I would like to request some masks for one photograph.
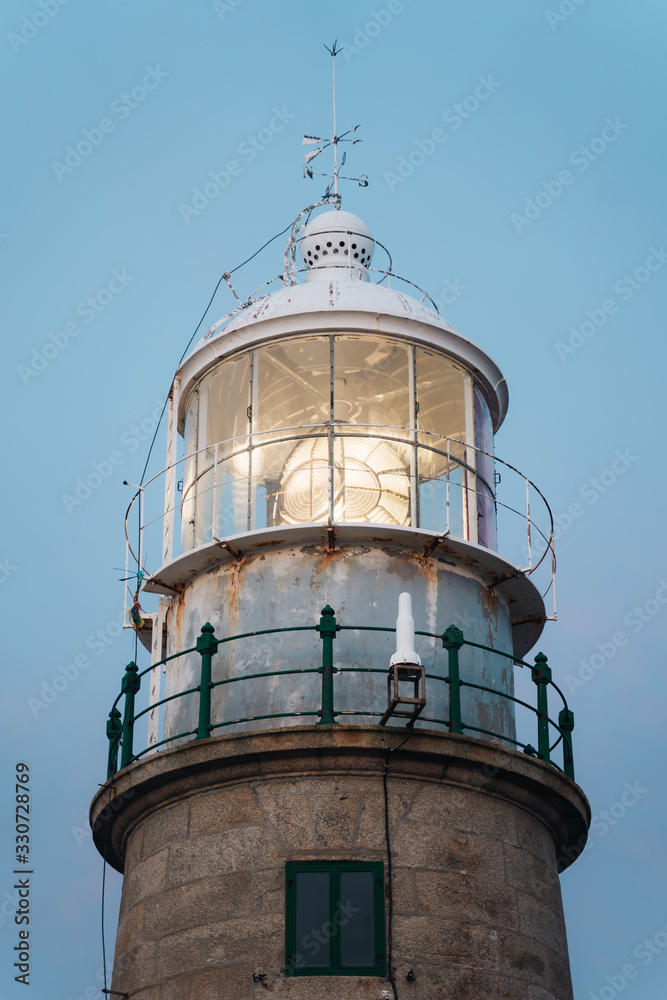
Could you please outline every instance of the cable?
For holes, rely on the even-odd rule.
[[[272,237],[250,257],[230,271],[229,274],[233,274],[237,270],[244,266],[252,260],[273,241],[283,235],[290,229],[292,228],[293,223],[290,223],[287,227]]]
[[[108,821],[109,809],[113,784],[113,779],[111,779],[107,809],[107,821],[105,827],[105,839],[104,843],[101,906],[102,955],[103,959],[104,981],[104,992],[107,992],[106,953],[104,920],[105,914],[105,894],[106,882]],[[180,367],[206,316],[212,304],[225,275],[224,273],[219,279],[204,311],[179,360],[176,367]],[[169,399],[169,393],[165,400],[148,452],[139,485],[143,484],[153,449]],[[251,261],[272,242],[293,227],[291,222],[287,227],[272,237],[247,259],[225,274],[229,276]],[[136,662],[138,654],[138,634],[135,628],[134,641],[134,661]],[[141,534],[141,516],[139,516],[139,547],[138,551],[140,560]],[[141,511],[141,495],[139,501]]]
[[[223,273],[219,279],[204,311],[177,364],[176,368],[180,367],[204,320],[211,306],[224,277]],[[165,400],[149,449],[139,485],[143,485],[144,480],[152,452],[169,399],[169,393]],[[247,259],[229,271],[225,274],[231,275],[251,261],[273,241],[283,235],[292,227],[292,222],[286,227],[272,237]]]
[[[392,873],[392,860],[390,840],[388,799],[387,777],[390,754],[404,746],[413,734],[411,730],[403,741],[396,747],[390,749],[386,752],[383,776],[384,809],[385,829],[385,836],[387,851],[388,885],[389,889],[388,896],[388,931],[387,940],[388,944],[387,953],[387,975],[394,994],[394,1000],[399,1000],[392,964],[393,954],[393,896]]]
[[[223,280],[223,276],[221,275],[210,298],[205,310],[200,319],[177,365],[177,369],[183,360],[189,348],[198,332]],[[163,405],[152,440],[151,441],[140,481],[140,487],[144,480],[152,452],[169,399],[169,394],[168,394]]]

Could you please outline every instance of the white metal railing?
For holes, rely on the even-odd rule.
[[[457,538],[494,550],[497,529],[504,541],[501,553],[529,576],[541,570],[536,582],[545,597],[551,589],[555,619],[555,610],[553,517],[548,503],[536,485],[510,464],[459,439],[403,427],[335,423],[280,428],[254,434],[249,447],[247,433],[206,446],[176,460],[137,489],[129,505],[124,522],[129,556],[146,576],[153,552],[161,552],[161,565],[195,547],[249,531],[289,524],[383,523],[429,530],[435,535]],[[280,445],[294,453],[305,444],[310,449],[300,466],[290,468],[289,459],[278,467],[265,467],[258,473],[253,471],[253,460],[270,446]],[[355,444],[373,448],[385,446],[396,456],[397,466],[378,471],[351,457],[346,461],[344,450]],[[297,495],[303,508],[295,514],[286,501],[288,482],[297,472],[308,481]],[[502,477],[496,472],[484,479],[481,469],[491,461],[502,466]],[[338,461],[334,450],[340,445],[341,457]]]
[[[285,287],[293,286],[298,283],[298,277],[303,277],[314,269],[305,267],[297,269],[296,262],[297,245],[306,237],[293,234],[288,239],[285,249],[285,261],[283,273],[274,277],[263,283],[242,301],[231,284],[229,273],[225,274],[229,285],[238,303],[219,320],[208,329],[203,339],[208,340],[223,329],[238,313],[251,306],[260,297],[267,294],[267,289],[279,282]],[[327,270],[334,269],[338,271],[341,278],[359,277],[358,272],[363,269],[370,274],[381,275],[375,284],[387,284],[388,289],[392,287],[392,280],[419,292],[421,296],[420,303],[428,300],[435,312],[440,313],[436,303],[426,291],[413,282],[393,272],[393,263],[389,249],[373,237],[369,237],[375,246],[379,247],[387,254],[388,264],[383,268],[360,265],[348,257],[346,261],[340,262],[333,260],[327,264]],[[350,236],[365,236],[350,228],[341,228],[340,232]],[[314,208],[330,202],[322,202],[304,211],[297,219],[294,225]]]

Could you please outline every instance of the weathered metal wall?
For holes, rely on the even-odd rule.
[[[339,625],[394,626],[399,592],[411,592],[416,629],[441,633],[452,623],[462,629],[466,638],[508,652],[513,650],[510,617],[504,601],[469,569],[435,554],[427,557],[396,545],[377,544],[346,544],[332,550],[320,545],[289,545],[264,550],[198,575],[174,601],[168,619],[169,652],[192,647],[203,624],[210,620],[218,637],[270,628],[318,623],[321,609],[327,603],[334,607]],[[213,688],[212,723],[278,713],[316,711],[320,706],[321,675],[262,678]],[[213,661],[213,681],[263,672],[320,666],[323,646],[316,632],[300,632],[248,638],[221,646]],[[396,644],[394,634],[340,631],[334,642],[335,667],[387,668]],[[383,712],[386,707],[386,678],[378,674],[344,673],[335,675],[335,707],[338,712]],[[465,687],[461,690],[463,722],[514,737],[513,706],[506,699]],[[512,694],[512,666],[509,660],[464,646],[460,653],[461,678]],[[196,728],[197,695],[193,694],[166,704],[165,738]],[[193,654],[167,664],[166,696],[198,685],[200,656]],[[447,654],[440,641],[417,637],[417,649],[428,672],[447,676]],[[447,685],[431,680],[427,682],[426,719],[447,719]],[[317,721],[312,717],[249,723],[251,727]],[[214,735],[236,730],[237,726],[214,729]],[[373,717],[353,716],[348,721],[374,721]]]

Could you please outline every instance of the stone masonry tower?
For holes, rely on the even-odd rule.
[[[542,653],[525,663],[547,620],[539,574],[551,585],[552,535],[549,510],[536,487],[493,455],[493,437],[508,408],[505,379],[485,351],[455,331],[410,283],[407,295],[389,266],[374,265],[382,247],[359,218],[341,210],[337,193],[298,216],[286,246],[283,278],[213,326],[177,370],[171,391],[166,470],[137,492],[128,538],[147,592],[160,595],[158,611],[134,622],[153,655],[147,669],[130,663],[108,721],[109,777],[90,807],[95,842],[108,863],[125,875],[111,989],[134,1000],[223,1000],[388,997],[392,1000],[572,1000],[558,873],[583,848],[591,812],[573,776],[572,718]],[[145,551],[163,553],[159,568],[144,567]],[[529,688],[514,694],[515,665]]]

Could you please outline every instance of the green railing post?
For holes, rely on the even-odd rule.
[[[201,666],[198,727],[196,736],[196,740],[209,738],[211,729],[211,662],[213,654],[217,651],[218,642],[214,635],[214,629],[210,622],[201,627],[201,633],[196,642],[196,649],[201,655]]]
[[[322,700],[320,718],[317,724],[335,724],[333,681],[333,640],[336,634],[337,628],[334,609],[327,605],[321,611],[320,623],[316,627],[323,642],[322,653]]]
[[[540,652],[535,657],[535,666],[531,668],[532,681],[537,685],[538,746],[538,758],[550,764],[550,749],[548,710],[548,700],[547,687],[553,677],[545,655]]]
[[[106,726],[106,732],[109,743],[107,779],[113,778],[118,769],[118,755],[120,738],[122,731],[121,714],[115,707],[109,714]]]
[[[448,677],[444,679],[449,683],[449,727],[450,733],[463,734],[461,715],[460,689],[461,685],[459,671],[459,650],[465,642],[462,631],[452,624],[442,635],[443,647],[448,650]]]
[[[135,694],[140,690],[140,680],[138,676],[138,666],[132,662],[127,665],[121,688],[121,693],[125,694],[125,699],[122,730],[122,740],[121,769],[131,762],[133,754],[133,738],[134,708]]]
[[[571,710],[563,708],[559,714],[559,724],[564,733],[563,740],[563,765],[565,774],[573,780],[575,777],[574,770],[573,755],[572,738],[571,734],[574,727],[574,714]]]

